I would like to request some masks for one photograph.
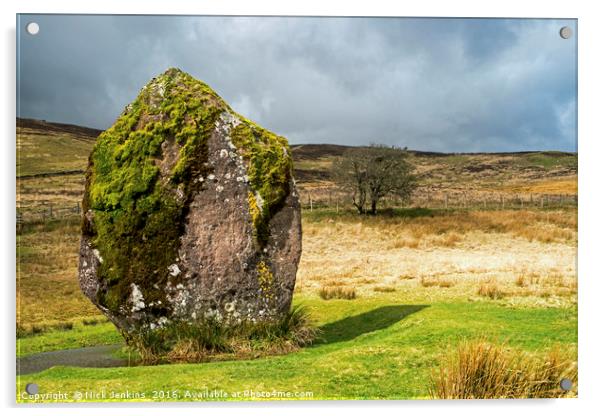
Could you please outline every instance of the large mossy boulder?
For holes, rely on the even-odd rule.
[[[209,320],[229,324],[277,319],[287,314],[290,308],[301,249],[300,205],[292,174],[291,153],[286,139],[264,129],[235,112],[206,84],[177,69],[170,69],[144,87],[135,101],[129,104],[113,126],[100,135],[90,156],[87,168],[79,268],[80,285],[86,296],[129,338],[143,331],[151,331],[182,323],[193,325]]]

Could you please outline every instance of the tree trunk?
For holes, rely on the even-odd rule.
[[[357,200],[355,194],[353,196],[353,204],[358,210],[359,214],[363,214],[365,213],[365,209],[364,207],[366,203],[366,196],[364,192],[360,191],[359,196]]]
[[[354,202],[353,205],[357,208],[358,212],[360,215],[364,213],[364,210],[363,205],[357,204],[359,203]]]
[[[370,213],[373,215],[376,215],[377,211],[377,202],[376,200],[372,200],[371,203],[371,209]]]

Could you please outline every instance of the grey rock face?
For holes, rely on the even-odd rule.
[[[286,140],[263,129],[236,113],[207,86],[178,70],[171,69],[144,88],[136,101],[129,105],[113,127],[101,135],[91,155],[87,174],[79,269],[80,286],[87,297],[127,336],[145,330],[160,328],[175,322],[194,323],[211,318],[226,323],[266,320],[280,317],[290,309],[297,268],[301,253],[301,222],[299,201],[292,173],[292,161]],[[193,108],[195,110],[177,112],[172,109]],[[133,149],[123,157],[125,147]],[[150,146],[156,146],[156,151],[147,152]]]

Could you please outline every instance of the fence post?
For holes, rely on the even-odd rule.
[[[544,206],[544,202],[543,195],[541,195],[540,198],[540,207],[543,208]]]
[[[448,209],[448,195],[446,192],[445,197],[445,209]]]
[[[313,200],[311,196],[311,194],[309,195],[310,205],[310,212],[314,211],[313,210]]]
[[[337,195],[336,204],[336,211],[338,214],[339,210],[339,200]]]
[[[80,204],[78,200],[76,203],[76,213],[79,214],[80,214],[81,210],[80,209]]]

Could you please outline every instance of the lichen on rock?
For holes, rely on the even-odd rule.
[[[177,69],[170,69],[151,81],[127,107],[111,128],[101,134],[90,156],[86,177],[79,274],[82,290],[119,328],[127,338],[143,329],[160,328],[171,322],[193,323],[207,316],[218,317],[225,322],[276,318],[289,311],[301,249],[300,208],[292,174],[292,160],[286,139],[264,129],[234,111],[206,84]]]

